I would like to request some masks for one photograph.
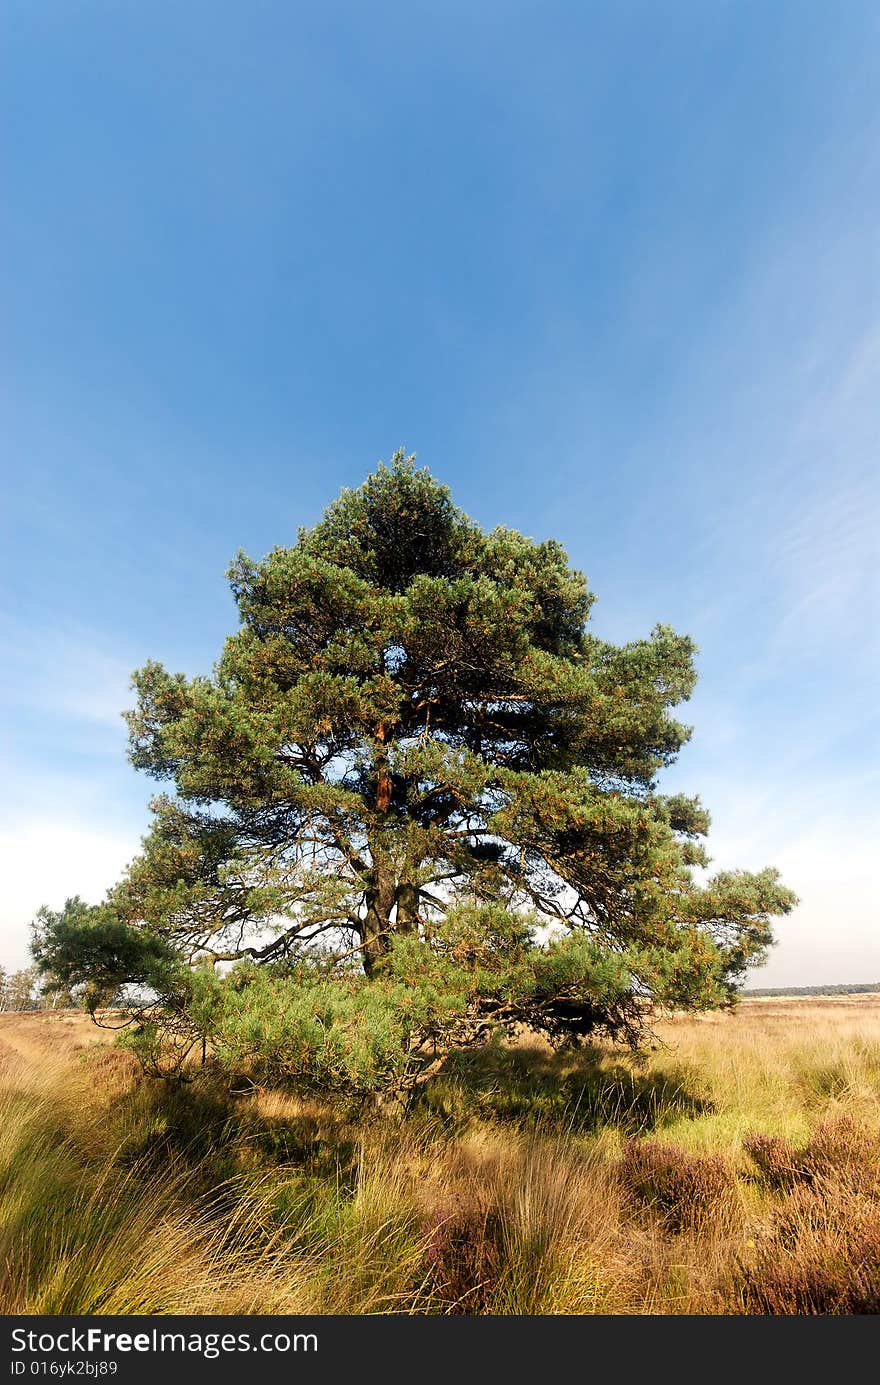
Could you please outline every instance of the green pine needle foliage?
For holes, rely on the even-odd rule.
[[[769,922],[796,902],[775,871],[723,872],[701,884],[709,817],[697,798],[659,793],[658,778],[691,734],[671,713],[695,687],[694,644],[665,625],[622,647],[597,639],[587,628],[593,596],[559,544],[500,528],[486,534],[454,505],[446,487],[401,452],[354,490],[345,490],[315,527],[258,563],[240,553],[229,574],[241,621],[210,676],[187,678],[151,661],[133,675],[138,704],[127,715],[132,762],[172,789],[154,800],[155,824],[122,880],[96,909],[72,899],[61,913],[41,912],[34,951],[48,981],[85,989],[94,1008],[112,996],[128,1008],[136,1044],[151,1065],[178,1068],[199,1042],[231,1065],[271,1071],[307,1085],[362,1093],[411,1091],[449,1050],[527,1025],[560,1042],[601,1031],[638,1043],[656,1007],[707,1008],[729,1003],[749,966],[761,960],[772,940]]]

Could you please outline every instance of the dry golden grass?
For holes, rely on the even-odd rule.
[[[659,1028],[660,1046],[639,1062],[605,1047],[556,1054],[535,1044],[453,1063],[408,1122],[359,1121],[338,1107],[272,1089],[227,1090],[209,1068],[177,1093],[141,1076],[135,1061],[81,1015],[0,1015],[0,1311],[17,1313],[232,1312],[579,1314],[652,1313],[867,1313],[880,1311],[880,995],[743,1001],[735,1014],[669,1018]]]

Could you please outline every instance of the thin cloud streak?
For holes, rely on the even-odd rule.
[[[12,711],[40,712],[67,721],[89,723],[124,734],[122,711],[134,704],[130,684],[134,662],[123,658],[110,638],[84,625],[53,625],[35,626],[6,616],[0,618],[0,647],[3,651],[0,693]]]

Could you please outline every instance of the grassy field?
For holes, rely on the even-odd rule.
[[[821,1314],[880,1313],[880,995],[744,1000],[735,1014],[669,1020],[660,1027],[661,1045],[641,1062],[599,1046],[567,1055],[529,1044],[462,1057],[434,1082],[409,1120],[370,1115],[241,1083],[231,1089],[208,1065],[180,1090],[142,1077],[135,1061],[81,1015],[0,1015],[0,1311],[7,1313],[160,1313]]]

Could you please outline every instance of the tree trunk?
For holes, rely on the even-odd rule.
[[[362,940],[364,945],[362,950],[364,971],[368,977],[372,977],[380,966],[390,947],[390,917],[395,898],[395,884],[394,875],[388,864],[375,860],[371,884],[366,893],[366,910],[362,930]]]
[[[363,945],[362,955],[364,971],[371,978],[380,967],[390,947],[390,916],[395,900],[395,876],[389,860],[368,833],[368,839],[372,863],[371,882],[366,892],[366,911],[361,934]],[[376,759],[376,811],[384,815],[390,806],[392,785],[386,754],[383,749]],[[380,747],[385,745],[387,734],[386,724],[380,722],[376,729],[376,739]]]
[[[418,910],[418,886],[405,881],[399,885],[397,892],[397,923],[396,930],[402,934],[417,934],[419,925]]]

